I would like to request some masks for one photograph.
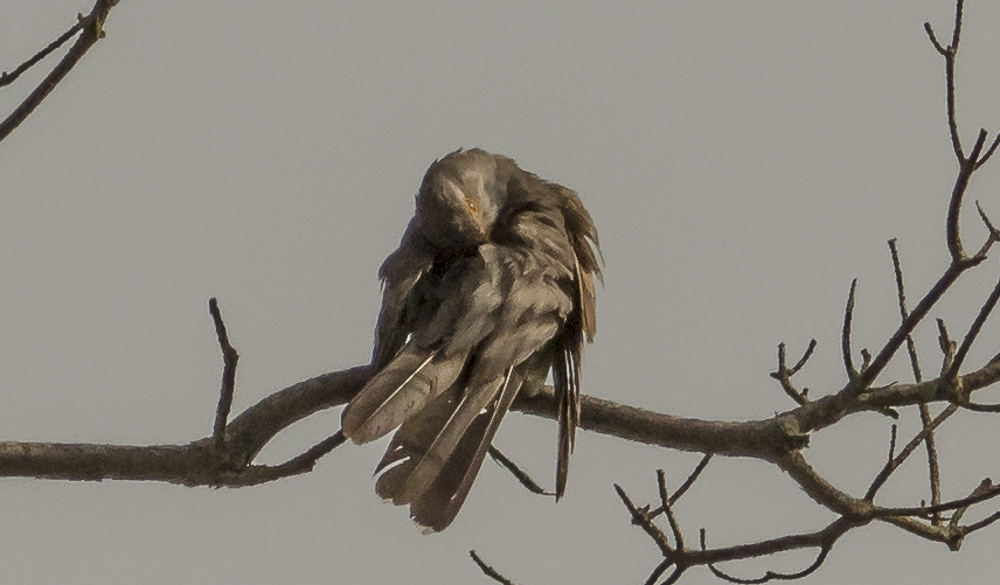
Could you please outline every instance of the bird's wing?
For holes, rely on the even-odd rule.
[[[564,495],[568,478],[569,462],[575,443],[575,433],[580,419],[580,406],[583,336],[587,328],[586,317],[586,305],[581,302],[584,293],[583,286],[583,275],[578,261],[575,266],[577,285],[574,297],[573,309],[567,317],[562,334],[558,340],[553,368],[554,393],[556,398],[559,428],[558,437],[556,486],[556,500]]]
[[[557,500],[564,494],[567,482],[569,461],[575,441],[575,431],[579,423],[580,413],[581,366],[584,340],[592,341],[596,333],[596,299],[593,278],[601,278],[599,239],[592,218],[576,194],[571,190],[554,183],[543,181],[527,173],[512,185],[517,192],[516,197],[525,210],[518,218],[522,220],[514,225],[514,230],[538,258],[548,262],[552,277],[571,283],[565,290],[572,301],[572,307],[562,314],[565,319],[562,330],[554,341],[552,367],[559,426],[559,436],[557,456],[556,491]],[[539,201],[548,201],[550,205],[539,205]]]
[[[398,249],[387,258],[379,270],[379,275],[383,283],[383,299],[375,332],[375,340],[372,363],[376,370],[382,369],[402,348],[412,330],[414,316],[407,308],[413,305],[416,286],[433,267],[433,258],[412,234],[413,228],[412,223]]]

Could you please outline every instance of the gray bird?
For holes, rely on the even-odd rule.
[[[601,277],[598,236],[591,217],[574,191],[522,170],[512,159],[476,149],[454,151],[429,166],[416,199],[416,211],[398,247],[379,269],[384,283],[383,302],[377,325],[373,361],[374,376],[342,412],[343,434],[359,445],[377,439],[398,428],[377,470],[377,494],[397,505],[410,504],[412,518],[428,531],[441,531],[454,520],[477,475],[500,422],[519,392],[538,392],[552,370],[559,415],[556,498],[563,496],[580,408],[581,358],[584,338],[591,341],[596,331],[593,276]]]

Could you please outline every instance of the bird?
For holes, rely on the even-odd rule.
[[[426,532],[439,532],[450,525],[463,505],[504,416],[519,393],[531,395],[542,390],[551,371],[558,412],[556,501],[564,496],[580,413],[581,363],[584,340],[591,342],[596,332],[595,277],[603,282],[599,237],[591,216],[575,191],[521,169],[513,159],[476,148],[456,150],[434,161],[425,173],[415,201],[415,212],[396,250],[389,255],[378,272],[383,282],[383,300],[376,327],[371,369],[375,373],[342,412],[342,433],[356,444],[366,444],[396,430],[376,471],[376,494],[397,505],[410,505],[410,517]]]

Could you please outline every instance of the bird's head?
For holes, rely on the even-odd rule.
[[[454,151],[432,164],[425,175],[417,199],[417,215],[422,235],[435,246],[441,249],[458,251],[477,247],[489,240],[491,231],[501,209],[507,186],[498,177],[498,157],[479,149]]]

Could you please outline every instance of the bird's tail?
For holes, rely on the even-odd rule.
[[[521,376],[511,367],[502,376],[482,384],[469,385],[466,389],[458,383],[439,395],[420,411],[406,420],[396,434],[376,472],[384,471],[377,481],[377,493],[398,505],[410,504],[412,518],[430,532],[443,530],[453,521],[469,492],[499,425],[521,386]]]
[[[342,415],[343,434],[360,445],[381,437],[393,430],[414,413],[422,409],[440,393],[451,387],[462,372],[467,355],[448,356],[441,352],[418,348],[415,344],[408,344],[382,369],[375,375],[348,405]]]

